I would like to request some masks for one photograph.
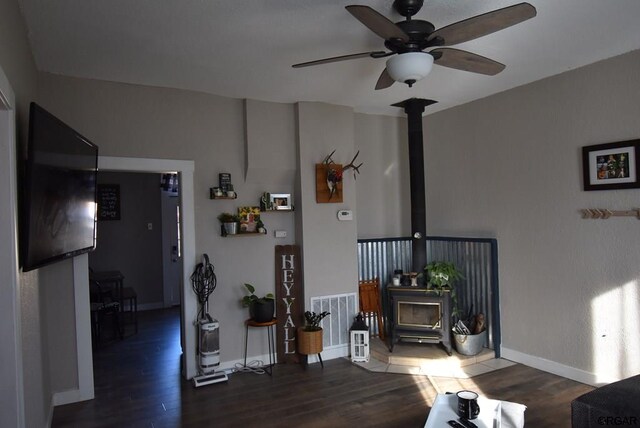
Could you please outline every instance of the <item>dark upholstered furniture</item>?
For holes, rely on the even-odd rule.
[[[607,426],[640,426],[640,374],[596,389],[577,398],[571,403],[572,423],[572,428],[587,428]]]

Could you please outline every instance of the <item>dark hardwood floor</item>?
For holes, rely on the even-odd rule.
[[[275,366],[273,377],[248,373],[231,373],[228,382],[194,388],[193,383],[180,379],[179,310],[158,310],[139,313],[139,333],[102,345],[94,354],[95,400],[55,407],[52,426],[57,427],[375,427],[423,427],[436,393],[471,388],[488,397],[522,403],[527,406],[526,427],[570,427],[570,400],[594,388],[524,366],[517,365],[469,379],[441,378],[368,372],[344,359],[326,360],[324,370],[316,363],[306,370],[295,364]]]

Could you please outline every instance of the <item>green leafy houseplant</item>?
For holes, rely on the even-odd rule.
[[[273,293],[267,293],[262,297],[258,297],[255,293],[255,287],[251,284],[245,283],[244,285],[249,294],[245,295],[241,300],[242,306],[249,307],[250,317],[257,322],[267,322],[272,320],[275,306],[275,299]]]
[[[323,318],[330,314],[329,312],[325,311],[319,314],[310,311],[306,311],[304,315],[306,323],[302,330],[307,331],[319,331],[323,329],[320,327],[320,323]]]
[[[452,303],[452,316],[454,317],[458,316],[459,312],[457,302],[457,295],[455,287],[456,280],[457,281],[464,278],[460,270],[452,262],[435,261],[426,265],[424,269],[427,280],[427,287],[434,290],[440,294],[445,290],[451,291],[450,292]]]
[[[217,218],[222,223],[231,223],[238,222],[240,218],[236,215],[230,213],[224,212],[220,214],[219,214]]]
[[[249,293],[249,294],[244,296],[241,300],[243,306],[247,307],[256,302],[261,303],[265,303],[269,301],[273,301],[275,298],[272,293],[268,293],[262,298],[258,297],[255,293],[256,289],[252,284],[247,283],[243,284]]]

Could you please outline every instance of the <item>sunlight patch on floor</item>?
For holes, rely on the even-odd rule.
[[[371,357],[369,363],[354,363],[370,371],[400,374],[428,376],[434,378],[450,378],[469,379],[475,376],[501,369],[516,364],[507,360],[495,358],[495,352],[490,349],[485,349],[476,356],[465,356],[455,353],[449,357],[440,345],[430,344],[406,344],[400,343],[394,346],[394,351],[390,352],[384,343],[378,340],[370,341]]]

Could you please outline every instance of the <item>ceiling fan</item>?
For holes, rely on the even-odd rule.
[[[388,88],[396,81],[406,83],[410,87],[429,73],[433,64],[485,75],[495,75],[504,69],[505,65],[485,57],[467,51],[446,47],[472,40],[512,26],[536,16],[536,8],[528,3],[521,3],[469,18],[449,25],[436,30],[433,24],[425,20],[411,19],[422,7],[424,0],[395,0],[393,4],[394,9],[407,19],[396,24],[369,6],[355,5],[346,6],[347,11],[373,32],[384,39],[384,44],[388,51],[376,51],[337,56],[292,65],[297,68],[367,57],[376,58],[390,57],[376,84],[375,90]]]

